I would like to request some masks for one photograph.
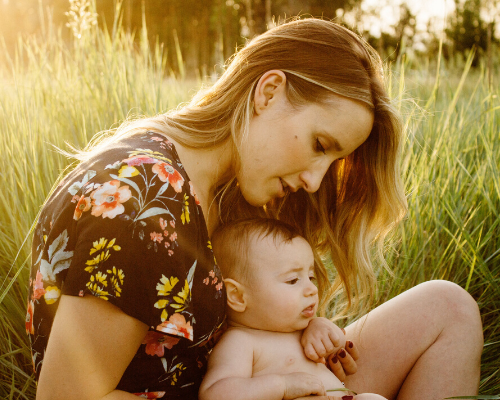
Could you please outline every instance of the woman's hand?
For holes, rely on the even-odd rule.
[[[344,381],[347,375],[355,374],[357,368],[356,361],[359,356],[357,349],[353,342],[349,341],[346,342],[345,335],[345,331],[326,318],[319,317],[311,320],[308,326],[304,331],[302,335],[301,342],[306,356],[313,361],[325,363],[330,370],[336,375],[339,380]]]
[[[356,361],[359,357],[359,353],[356,347],[352,341],[346,341],[345,345],[345,349],[343,348],[340,349],[335,353],[330,354],[327,359],[326,365],[334,374],[340,381],[344,382],[347,375],[353,375],[357,370],[357,366]]]

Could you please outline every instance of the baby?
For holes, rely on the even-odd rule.
[[[344,396],[349,394],[342,390],[344,384],[322,363],[317,363],[307,359],[300,341],[302,332],[315,316],[318,305],[318,290],[314,283],[314,257],[310,244],[288,225],[272,219],[240,220],[226,225],[214,232],[212,239],[215,256],[222,271],[227,293],[227,311],[229,327],[213,350],[209,360],[208,369],[199,391],[199,400],[242,399],[254,400],[293,399],[310,395]],[[374,394],[364,394],[355,397],[364,400],[384,400],[382,396]]]

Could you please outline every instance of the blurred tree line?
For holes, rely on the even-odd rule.
[[[402,52],[412,48],[416,30],[416,17],[405,3],[399,6],[399,20],[388,30],[384,30],[376,37],[358,24],[363,20],[362,0],[120,0],[96,0],[95,4],[99,25],[111,27],[119,6],[122,26],[137,37],[145,16],[149,39],[164,44],[171,68],[175,71],[194,71],[203,76],[218,73],[217,68],[234,53],[235,48],[244,44],[246,40],[258,34],[290,17],[298,15],[313,16],[345,22],[344,16],[351,15],[351,20],[348,25],[359,31],[381,54],[384,59],[397,58]],[[500,15],[496,0],[455,0],[455,11],[448,16],[446,39],[443,44],[443,56],[450,57],[457,54],[465,57],[473,47],[476,51],[475,66],[482,57],[488,55],[491,63],[491,49],[499,43],[495,38],[495,16]],[[72,31],[65,26],[68,19],[66,14],[70,7],[70,0],[0,0],[0,34],[3,38],[8,52],[13,53],[19,33],[33,35],[43,33],[45,26],[41,14],[61,27],[61,34],[70,41]],[[431,56],[435,54],[439,45],[438,34],[429,34],[432,30],[430,25],[424,47],[417,50]],[[72,0],[73,3],[84,4],[89,0]]]

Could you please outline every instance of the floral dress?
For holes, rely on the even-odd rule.
[[[53,320],[61,294],[76,296],[92,295],[114,304],[127,314],[147,324],[150,328],[117,388],[147,398],[172,398],[195,399],[206,367],[207,357],[224,322],[225,293],[220,271],[214,259],[203,214],[192,185],[171,142],[155,132],[146,132],[121,139],[106,150],[80,165],[65,178],[45,204],[36,227],[32,251],[32,263],[26,323],[26,330],[30,336],[34,371],[38,380]]]

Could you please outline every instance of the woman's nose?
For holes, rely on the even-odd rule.
[[[313,193],[318,190],[325,175],[331,163],[325,164],[316,168],[304,171],[300,173],[299,178],[305,191],[309,193]]]

